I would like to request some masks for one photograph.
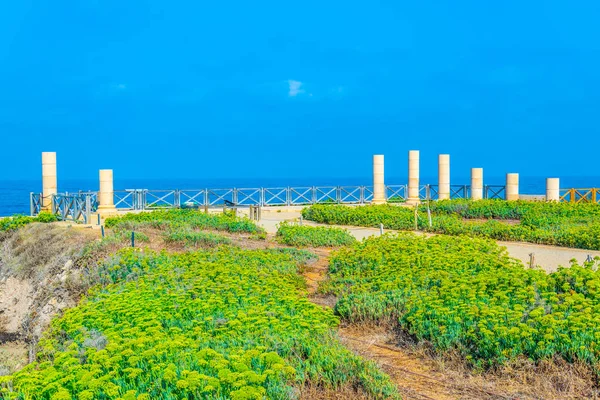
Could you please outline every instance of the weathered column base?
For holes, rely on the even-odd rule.
[[[408,174],[407,197],[406,204],[413,205],[420,204],[419,183],[419,162],[420,154],[418,150],[409,150],[408,170]]]
[[[515,173],[508,173],[506,176],[506,187],[505,191],[506,195],[506,201],[515,201],[519,200],[519,174]]]
[[[52,196],[57,194],[57,177],[56,154],[55,152],[42,152],[42,188],[41,211],[52,212]]]
[[[384,155],[373,155],[373,198],[371,204],[382,204],[386,203],[386,191],[384,181]]]
[[[483,168],[471,168],[471,199],[475,201],[483,199]]]
[[[547,178],[546,183],[546,201],[552,201],[559,202],[560,200],[560,182],[559,178]]]
[[[451,198],[450,183],[450,154],[440,154],[438,158],[438,200],[447,200]]]
[[[118,211],[115,207],[103,206],[99,206],[97,210],[97,213],[101,215],[103,217],[107,215],[114,215],[118,213]]]

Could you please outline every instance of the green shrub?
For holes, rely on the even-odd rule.
[[[296,398],[299,387],[310,386],[335,389],[343,386],[356,388],[377,399],[398,398],[395,386],[372,363],[364,361],[342,346],[336,339],[335,329],[339,323],[332,311],[311,303],[304,294],[304,280],[298,275],[296,263],[286,253],[270,251],[246,251],[222,247],[216,251],[206,251],[178,254],[144,255],[132,249],[119,252],[119,259],[104,270],[112,284],[94,290],[76,306],[54,321],[40,342],[37,360],[12,376],[0,377],[1,398],[70,399],[281,399]]]
[[[335,311],[348,321],[369,321],[396,320],[402,328],[419,340],[426,340],[441,352],[456,349],[475,365],[488,367],[507,362],[521,356],[537,360],[558,356],[570,361],[580,360],[596,366],[600,359],[600,284],[599,259],[581,266],[576,264],[549,275],[540,270],[526,269],[519,261],[509,258],[505,250],[489,240],[464,237],[435,236],[428,238],[408,233],[368,239],[351,247],[339,250],[331,260],[330,280],[320,290],[339,296]]]
[[[219,245],[228,244],[232,243],[231,239],[224,236],[206,232],[190,231],[178,231],[171,232],[165,235],[165,241],[168,243],[181,243],[188,246],[215,247]]]
[[[302,226],[286,222],[282,222],[278,227],[276,236],[279,243],[295,246],[302,247],[308,246],[317,247],[332,247],[349,245],[357,241],[347,230],[339,228],[321,227]]]
[[[59,220],[55,215],[48,212],[42,211],[35,217],[27,216],[18,214],[13,216],[0,219],[0,231],[9,231],[17,229],[25,225],[36,222],[45,223],[55,222]]]
[[[191,209],[174,209],[170,210],[159,210],[150,212],[134,213],[130,213],[118,217],[108,218],[105,222],[106,228],[113,228],[117,229],[121,228],[128,229],[145,225],[161,229],[180,229],[184,228],[195,229],[209,229],[233,232],[260,233],[264,231],[252,221],[246,218],[239,218],[229,214],[207,214]]]
[[[434,233],[477,236],[507,241],[519,241],[596,250],[600,250],[600,204],[581,204],[491,200],[444,200],[431,202],[430,207],[432,217],[431,226],[427,215],[427,205],[421,205],[418,210],[417,225],[418,229]],[[375,227],[382,223],[385,228],[397,230],[415,230],[414,208],[385,205],[371,205],[359,207],[314,205],[301,211],[305,219],[321,223]]]

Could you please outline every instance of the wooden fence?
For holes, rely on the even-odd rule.
[[[561,202],[580,203],[596,203],[600,202],[600,188],[595,188],[577,189],[569,189],[561,190]]]

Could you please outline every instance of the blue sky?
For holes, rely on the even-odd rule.
[[[280,178],[369,176],[372,153],[385,153],[387,175],[406,176],[407,151],[420,148],[423,175],[435,176],[438,153],[451,153],[453,176],[467,176],[470,167],[484,167],[488,176],[500,176],[509,171],[531,176],[600,175],[596,154],[600,144],[599,112],[600,108],[600,2],[596,1],[475,1],[365,2],[331,1],[223,2],[131,0],[68,0],[57,2],[22,0],[2,3],[0,15],[0,178],[40,178],[40,151],[58,151],[60,178],[96,178],[98,168],[114,168],[116,176],[130,178],[259,177]]]

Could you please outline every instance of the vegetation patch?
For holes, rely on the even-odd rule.
[[[150,212],[135,213],[131,213],[121,216],[112,218],[108,218],[105,222],[107,228],[134,230],[138,229],[142,226],[148,226],[160,229],[181,229],[183,228],[197,230],[217,230],[230,232],[249,233],[262,233],[263,229],[257,226],[254,222],[247,218],[241,218],[228,213],[222,214],[207,214],[196,210],[186,209],[174,209],[170,210],[158,210]]]
[[[3,398],[64,399],[180,399],[185,398],[214,399],[296,399],[303,387],[340,388],[352,387],[372,398],[395,398],[397,392],[387,376],[346,349],[336,340],[334,330],[339,321],[332,311],[314,305],[306,298],[303,279],[297,274],[297,263],[286,251],[250,251],[221,246],[218,250],[169,255],[165,253],[145,255],[134,249],[122,250],[115,261],[102,270],[109,284],[95,289],[75,307],[53,322],[40,344],[37,360],[16,374],[1,378]]]
[[[510,258],[504,249],[492,241],[478,238],[437,236],[428,238],[407,233],[368,239],[351,247],[339,250],[332,259],[330,270],[331,279],[321,287],[321,291],[339,296],[334,310],[345,319],[352,322],[369,322],[396,321],[402,329],[420,341],[428,341],[440,352],[458,351],[473,366],[486,368],[507,363],[523,356],[535,360],[562,358],[570,362],[581,361],[596,368],[600,359],[600,276],[598,270],[600,259],[581,265],[574,264],[569,268],[561,268],[555,273],[547,274],[540,270],[526,268],[518,261]]]
[[[430,203],[431,221],[428,214],[427,205],[419,205],[416,221],[414,208],[385,205],[374,205],[359,207],[354,207],[331,205],[314,205],[302,211],[305,219],[321,223],[376,227],[382,224],[388,229],[403,230],[413,230],[417,229],[429,232],[456,235],[465,235],[483,237],[507,241],[518,241],[595,250],[600,250],[600,204],[584,204],[489,200],[444,200]]]
[[[215,247],[221,245],[232,244],[232,240],[224,236],[208,232],[180,230],[181,231],[173,231],[165,235],[165,241],[168,243],[180,243],[187,246],[200,247]]]
[[[4,218],[0,218],[0,232],[5,231],[12,231],[17,229],[21,227],[35,222],[44,223],[56,222],[58,219],[54,214],[44,211],[39,213],[36,217],[27,216],[23,215],[15,215],[11,217]]]
[[[277,239],[280,243],[292,246],[307,247],[305,246],[318,247],[335,247],[348,245],[356,242],[356,240],[346,229],[326,227],[318,227],[304,226],[283,222],[278,226],[277,235]]]

